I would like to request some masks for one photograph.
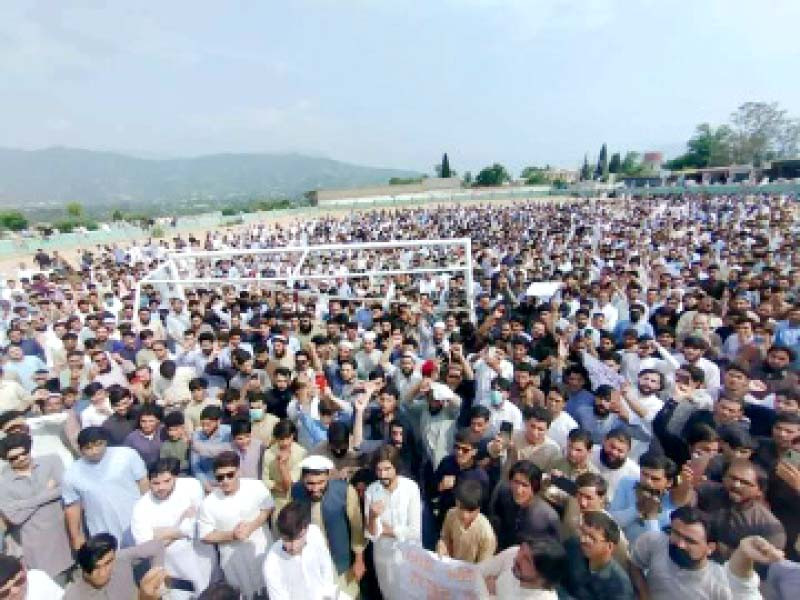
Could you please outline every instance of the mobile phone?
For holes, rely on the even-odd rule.
[[[576,483],[572,480],[568,478],[561,476],[550,476],[550,484],[556,487],[565,492],[571,496],[574,496],[577,492],[577,487]]]
[[[165,579],[165,587],[169,589],[184,591],[189,592],[195,592],[195,586],[193,582],[189,580],[180,578],[176,578],[168,576]]]
[[[508,421],[503,421],[500,426],[499,431],[500,434],[510,438],[513,430],[513,424]]]
[[[793,449],[788,449],[784,455],[783,459],[790,464],[796,467],[800,468],[800,451]]]

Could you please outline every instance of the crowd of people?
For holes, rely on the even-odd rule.
[[[414,598],[418,592],[405,576],[407,548],[425,548],[443,564],[465,564],[475,580],[471,598],[535,599],[790,599],[800,580],[800,233],[796,200],[790,197],[681,195],[670,198],[631,198],[380,210],[285,223],[263,223],[193,236],[89,248],[71,260],[39,250],[30,273],[6,273],[0,293],[0,528],[0,598],[13,600],[94,599],[233,599]],[[359,249],[346,243],[471,238],[472,278],[464,277],[469,257],[460,244]],[[313,244],[343,244],[339,249],[304,253],[295,250]],[[206,284],[168,284],[176,276]],[[263,248],[295,248],[282,253],[251,252]],[[182,257],[183,250],[215,252]]]

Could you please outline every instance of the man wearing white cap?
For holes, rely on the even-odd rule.
[[[446,356],[449,351],[449,342],[446,336],[446,327],[444,321],[436,321],[431,328],[428,328],[423,318],[420,323],[421,342],[420,347],[420,354],[423,359],[434,359]]]
[[[355,359],[357,367],[357,374],[359,378],[366,379],[372,371],[380,365],[382,356],[382,352],[376,348],[376,333],[369,331],[363,335],[363,346],[355,355]]]
[[[311,522],[322,530],[336,570],[339,587],[355,598],[358,594],[358,583],[365,571],[363,555],[365,544],[363,521],[358,495],[355,489],[344,480],[330,478],[330,474],[335,468],[334,462],[323,456],[313,455],[305,458],[301,463],[301,479],[292,486],[292,499],[311,503]]]

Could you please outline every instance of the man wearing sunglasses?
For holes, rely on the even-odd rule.
[[[60,600],[63,596],[63,591],[45,572],[34,569],[27,569],[19,558],[2,554],[0,558],[0,600]]]
[[[275,507],[270,493],[260,480],[240,478],[240,457],[235,451],[224,451],[214,459],[213,472],[218,485],[204,500],[198,518],[198,532],[201,540],[209,544],[216,544],[219,550],[221,566],[228,582],[238,587],[246,600],[252,600],[265,597],[265,585],[261,567],[269,545],[269,535],[264,526]]]
[[[63,582],[67,580],[66,573],[73,564],[67,533],[64,523],[64,511],[61,501],[61,485],[64,469],[57,455],[49,455],[33,458],[31,454],[32,439],[29,435],[22,433],[12,433],[0,442],[0,457],[10,466],[0,476],[0,512],[6,524],[7,544],[14,547],[25,557],[27,565]]]

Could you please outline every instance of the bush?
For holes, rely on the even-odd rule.
[[[154,226],[153,226],[150,233],[153,238],[162,238],[165,236],[165,232],[164,228],[160,225],[156,225]]]
[[[238,214],[239,210],[235,208],[231,207],[225,207],[227,208],[223,208],[221,212],[222,216],[234,216]]]
[[[53,223],[53,227],[62,233],[72,233],[76,227],[77,227],[81,224],[71,219],[67,219],[65,220],[57,221]]]
[[[26,229],[29,223],[28,221],[20,211],[10,210],[8,211],[0,211],[0,228],[15,231],[20,231]]]
[[[97,222],[93,221],[88,221],[84,223],[84,225],[88,231],[95,231],[99,229],[99,226]]]

